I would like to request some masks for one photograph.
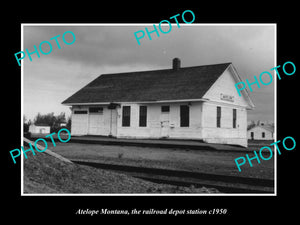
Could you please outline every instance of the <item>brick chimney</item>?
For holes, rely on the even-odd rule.
[[[179,58],[174,58],[173,61],[173,70],[179,70],[180,68],[180,64],[181,62]]]

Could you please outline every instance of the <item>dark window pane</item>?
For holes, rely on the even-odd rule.
[[[98,113],[103,114],[103,107],[90,107],[89,109],[89,113]]]
[[[235,109],[233,109],[233,128],[236,128],[236,122],[237,114],[237,110]]]
[[[122,126],[126,127],[129,126],[130,126],[130,106],[123,106],[122,119]]]
[[[233,123],[233,128],[236,128],[236,120],[234,118]]]
[[[221,127],[221,107],[218,106],[217,109],[217,127]]]
[[[170,106],[161,106],[161,112],[169,112],[170,110]]]
[[[142,127],[146,127],[147,125],[147,106],[140,106],[139,122],[139,126]]]
[[[183,127],[189,127],[189,106],[185,105],[181,105],[180,108],[180,126]]]
[[[87,114],[87,111],[85,110],[74,110],[74,114]]]

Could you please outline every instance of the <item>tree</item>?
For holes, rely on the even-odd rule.
[[[34,119],[34,124],[37,125],[41,124],[44,125],[53,126],[55,123],[56,119],[54,115],[54,112],[50,113],[49,113],[45,115],[43,115],[39,113],[37,115]]]
[[[248,123],[247,130],[248,130],[256,126],[256,124],[254,120],[251,120],[249,125]]]
[[[29,128],[30,124],[26,123],[26,117],[27,116],[23,115],[23,132],[25,133],[29,131]],[[30,120],[29,121],[30,123]]]
[[[26,133],[29,131],[29,127],[32,123],[32,122],[29,118],[28,122],[27,119],[25,115],[23,115],[23,132]]]
[[[34,124],[37,125],[43,125],[50,126],[50,132],[57,132],[60,128],[60,124],[66,122],[65,113],[63,112],[56,116],[55,117],[54,112],[53,112],[43,115],[39,113],[37,115],[34,119]]]
[[[56,115],[56,121],[60,123],[66,123],[66,121],[65,112],[61,112],[57,117]]]

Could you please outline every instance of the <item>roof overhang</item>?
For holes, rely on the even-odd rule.
[[[254,109],[255,107],[254,103],[253,102],[250,97],[249,92],[248,93],[247,89],[243,89],[241,93],[242,93],[243,96],[247,101],[249,105],[249,106],[245,108],[249,109]],[[243,82],[234,66],[231,64],[230,64],[227,69],[230,69],[232,72],[237,83],[239,82]]]
[[[194,102],[205,101],[209,101],[206,99],[202,99],[203,98],[199,99],[190,99],[172,100],[159,100],[143,101],[125,102],[101,102],[83,103],[63,103],[63,105],[71,106],[82,105],[108,105],[112,103],[121,104],[121,103],[126,104],[130,103],[143,104],[147,104],[164,103],[169,103],[186,102]]]
[[[253,109],[247,106],[241,106],[233,104],[227,103],[222,103],[209,100],[209,99],[202,98],[200,99],[191,99],[173,100],[165,100],[153,101],[155,100],[149,101],[144,101],[126,102],[103,102],[85,103],[64,103],[64,105],[73,106],[87,106],[96,105],[101,106],[99,105],[106,106],[112,104],[157,104],[172,103],[191,102],[209,102],[215,104],[219,104],[226,106],[231,106],[239,108]]]

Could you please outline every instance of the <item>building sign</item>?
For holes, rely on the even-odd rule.
[[[221,92],[220,96],[220,99],[226,101],[234,102],[234,96],[223,94]]]

